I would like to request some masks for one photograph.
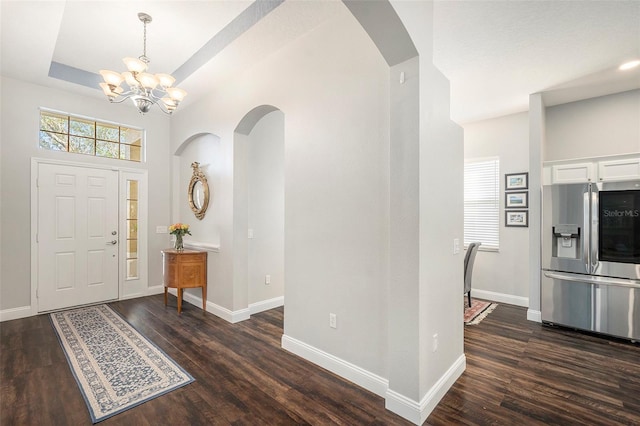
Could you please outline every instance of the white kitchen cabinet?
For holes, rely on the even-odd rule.
[[[551,169],[552,174],[551,179],[551,184],[580,183],[595,182],[595,170],[594,163],[589,162],[587,163],[576,163],[553,165]]]
[[[618,160],[600,161],[598,164],[598,181],[602,182],[615,181],[623,181],[636,179],[640,179],[640,157],[625,159]]]

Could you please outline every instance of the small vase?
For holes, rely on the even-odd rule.
[[[174,246],[175,250],[180,252],[184,250],[183,240],[183,236],[179,234],[176,234],[175,242]]]

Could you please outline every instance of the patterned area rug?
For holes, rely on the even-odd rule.
[[[133,407],[183,386],[194,381],[193,377],[185,371],[162,351],[138,332],[113,310],[104,304],[50,314],[51,321],[88,407],[93,423],[99,422]]]
[[[498,304],[489,302],[472,299],[472,305],[470,308],[467,303],[467,299],[465,297],[464,314],[464,321],[465,325],[474,325],[479,323],[490,313],[498,306]]]

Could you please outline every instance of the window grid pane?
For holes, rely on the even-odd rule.
[[[40,121],[39,144],[40,148],[55,151],[65,151],[95,156],[141,162],[143,154],[142,144],[143,136],[143,130],[106,123],[90,119],[42,110],[40,114]]]
[[[134,279],[138,278],[138,237],[137,233],[138,211],[138,181],[134,180],[127,180],[126,190],[127,194],[127,231],[126,254],[127,259],[126,278],[129,279]]]
[[[40,147],[46,149],[56,151],[68,151],[68,135],[45,131],[40,131],[39,142]]]
[[[70,136],[69,152],[80,153],[82,154],[95,155],[95,139],[75,136]]]
[[[464,178],[464,242],[466,246],[472,242],[481,242],[483,248],[499,249],[499,230],[500,218],[499,211],[500,207],[499,188],[500,183],[499,176],[499,158],[478,160],[470,160],[465,163]]]

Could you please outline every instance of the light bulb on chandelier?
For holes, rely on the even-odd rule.
[[[138,58],[127,57],[123,59],[128,71],[123,73],[107,70],[99,70],[105,82],[99,84],[111,103],[120,103],[130,98],[142,114],[149,111],[152,105],[157,104],[164,113],[171,114],[187,94],[184,90],[172,86],[175,81],[174,77],[168,74],[159,73],[154,75],[146,72],[150,61],[146,54],[146,25],[152,21],[151,15],[140,12],[137,16],[144,25],[144,35],[143,54]],[[130,88],[125,91],[120,85],[124,81]]]

